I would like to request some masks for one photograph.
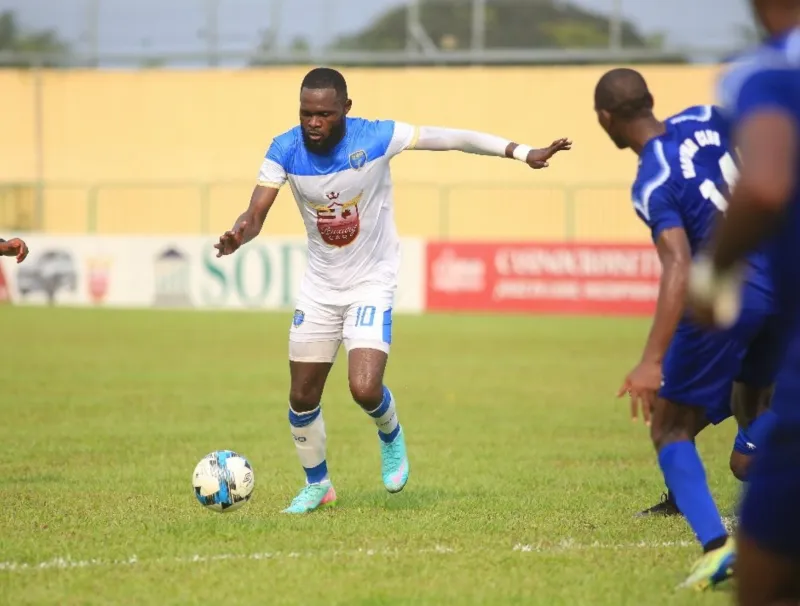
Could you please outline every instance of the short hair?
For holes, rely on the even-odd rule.
[[[310,71],[304,78],[301,85],[301,89],[305,88],[314,89],[334,89],[339,97],[343,99],[348,99],[347,85],[344,77],[340,72],[331,68],[319,67]]]
[[[599,80],[595,90],[595,109],[608,111],[624,119],[633,119],[650,114],[654,106],[654,101],[644,78],[638,71],[627,68],[616,68],[605,73]]]

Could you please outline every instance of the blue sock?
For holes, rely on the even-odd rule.
[[[717,543],[728,535],[708,486],[704,468],[694,444],[690,441],[681,441],[666,445],[657,456],[667,485],[680,511],[685,517],[704,549],[711,543]]]
[[[396,438],[400,431],[400,427],[397,415],[394,397],[388,388],[383,386],[383,397],[380,405],[374,410],[368,413],[375,421],[380,439],[386,443],[390,443]]]

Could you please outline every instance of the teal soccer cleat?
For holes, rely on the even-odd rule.
[[[284,509],[282,513],[295,514],[304,514],[318,509],[335,505],[336,501],[336,492],[330,481],[327,480],[321,483],[307,484],[292,501],[288,508]]]
[[[407,483],[409,475],[409,464],[406,447],[404,433],[401,426],[400,430],[393,441],[388,443],[381,440],[382,478],[386,490],[393,494],[401,491]]]

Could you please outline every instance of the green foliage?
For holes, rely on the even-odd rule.
[[[68,44],[60,40],[55,32],[51,30],[25,32],[21,27],[15,15],[11,10],[0,13],[0,52],[20,53],[20,59],[9,62],[4,62],[3,65],[11,67],[29,67],[36,64],[47,66],[64,65],[69,55],[69,48]],[[40,62],[32,57],[34,54],[43,58]]]
[[[608,48],[610,22],[607,16],[588,11],[571,4],[544,0],[525,2],[502,0],[488,0],[486,7],[485,44],[487,48],[506,49],[579,48]],[[470,49],[472,33],[472,6],[466,2],[426,2],[421,5],[421,23],[434,43],[441,46],[444,39],[448,41],[447,48],[454,50]],[[384,14],[364,30],[338,39],[332,47],[338,50],[400,50],[405,48],[407,33],[407,8],[399,5]],[[622,45],[627,48],[647,48],[648,40],[630,22],[624,21],[621,28]]]

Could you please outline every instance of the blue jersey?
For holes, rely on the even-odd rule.
[[[648,141],[640,155],[638,174],[632,189],[635,211],[650,229],[654,243],[666,229],[680,228],[685,231],[693,256],[706,245],[718,219],[727,207],[727,195],[738,177],[738,168],[730,150],[729,125],[719,108],[712,106],[693,106],[666,120],[664,133]],[[747,352],[768,325],[767,319],[773,308],[771,285],[764,253],[751,255],[751,266],[743,299],[743,311],[738,322],[730,330],[709,333],[685,317],[678,327],[663,360],[660,397],[686,405],[703,407],[707,420],[715,424],[730,417],[730,385],[741,377],[754,386],[770,385],[774,379],[775,365],[754,364]]]
[[[713,106],[693,106],[667,119],[665,133],[648,141],[641,153],[637,177],[632,188],[633,202],[637,215],[649,226],[654,244],[664,230],[677,227],[685,230],[693,256],[708,242],[718,217],[727,209],[727,196],[738,178],[738,169],[730,141],[730,123],[720,108]],[[772,291],[765,255],[759,252],[750,256],[751,271],[747,281],[766,294]]]
[[[726,115],[734,127],[756,112],[767,109],[780,109],[792,116],[798,129],[800,129],[800,28],[788,34],[773,39],[743,57],[734,63],[720,81],[719,93]],[[779,306],[785,309],[797,308],[800,303],[800,218],[800,187],[796,189],[778,233],[770,244],[770,251],[774,267]],[[800,152],[796,174],[800,175]]]
[[[772,39],[755,50],[743,56],[730,67],[720,81],[719,92],[723,108],[733,128],[752,115],[763,110],[780,110],[791,116],[800,132],[800,28],[786,34]],[[796,329],[800,340],[800,187],[796,187],[777,233],[767,244],[767,249],[775,286],[778,309],[784,319],[786,334]],[[798,386],[800,391],[800,359],[796,370]],[[798,165],[795,170],[795,175],[800,175],[800,150],[798,150]],[[797,410],[793,414],[800,420],[800,406],[793,406]]]
[[[777,232],[767,243],[774,279],[778,309],[789,344],[773,395],[772,406],[778,421],[749,473],[749,484],[741,507],[740,527],[759,547],[795,560],[800,559],[800,523],[797,518],[796,508],[800,493],[800,369],[800,187],[796,186]],[[782,111],[794,120],[796,132],[800,131],[800,28],[770,40],[735,63],[720,81],[720,94],[723,105],[734,128],[759,111]],[[798,150],[795,175],[800,175],[800,148]]]

